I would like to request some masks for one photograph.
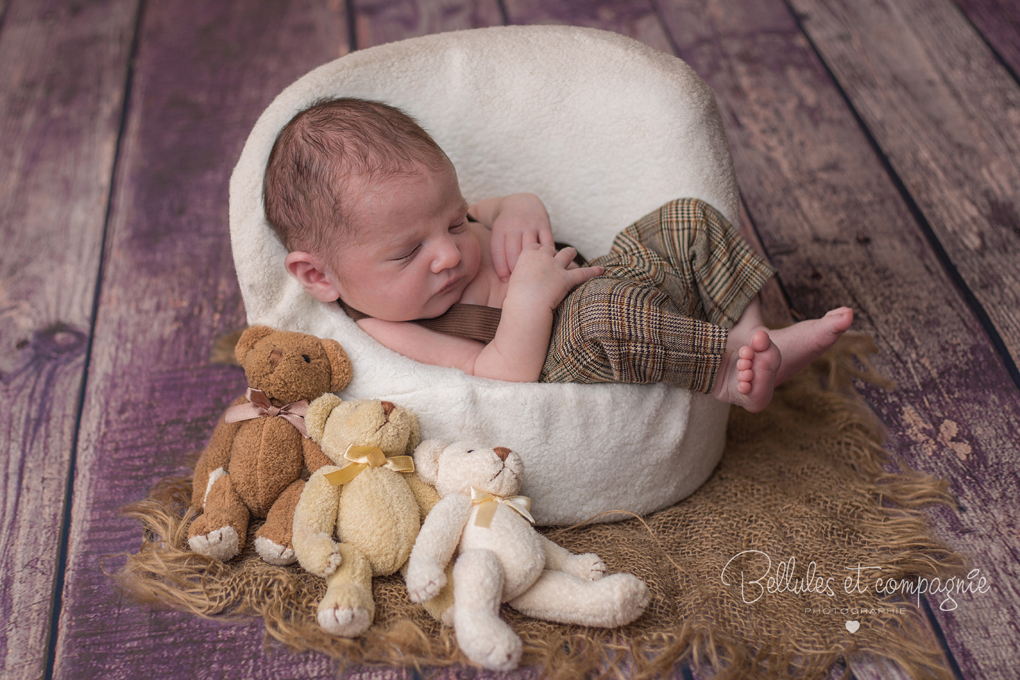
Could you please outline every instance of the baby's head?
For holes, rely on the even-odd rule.
[[[385,320],[407,320],[442,314],[459,296],[478,270],[478,242],[465,220],[467,207],[458,187],[456,172],[446,155],[424,130],[402,111],[380,103],[351,99],[338,99],[317,104],[297,115],[281,132],[273,147],[264,177],[265,215],[289,251],[284,265],[308,292],[321,301],[341,299],[362,312]]]

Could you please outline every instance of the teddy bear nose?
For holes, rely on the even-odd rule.
[[[493,450],[500,459],[501,461],[505,461],[510,452],[510,449],[505,447],[497,447],[493,449]]]
[[[269,356],[269,361],[272,366],[276,367],[283,357],[283,352],[279,349],[273,349]]]
[[[396,407],[392,402],[382,401],[381,404],[385,415],[388,419],[388,417]]]

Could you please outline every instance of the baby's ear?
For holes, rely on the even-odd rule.
[[[420,478],[427,483],[434,486],[438,479],[439,458],[446,446],[439,440],[431,439],[422,442],[418,445],[413,454],[415,470]]]
[[[285,257],[285,268],[313,298],[323,302],[334,302],[341,296],[333,280],[326,270],[325,263],[313,254],[301,251],[292,251]]]

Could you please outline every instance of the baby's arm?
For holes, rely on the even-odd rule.
[[[510,282],[502,307],[501,320],[493,340],[488,344],[432,331],[412,323],[386,321],[369,318],[358,321],[359,326],[382,344],[403,355],[423,363],[456,368],[476,376],[515,382],[533,382],[538,380],[549,347],[554,309],[572,288],[602,273],[602,267],[568,268],[575,254],[571,247],[556,253],[553,247],[530,244],[524,250]]]
[[[474,375],[517,382],[533,382],[538,380],[550,342],[554,310],[572,288],[602,273],[603,267],[569,268],[575,254],[574,248],[565,248],[557,253],[552,246],[528,244],[523,250],[513,274],[502,307],[502,316],[494,339],[482,349],[475,360],[471,371]]]
[[[503,197],[486,199],[469,207],[469,214],[492,231],[491,246],[492,261],[497,274],[502,281],[507,281],[514,269],[524,247],[530,244],[554,246],[553,237],[547,210],[541,200],[532,193],[520,193]]]

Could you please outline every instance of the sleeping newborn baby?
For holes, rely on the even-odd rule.
[[[428,134],[400,110],[376,102],[342,98],[318,104],[296,115],[276,139],[264,177],[265,214],[289,252],[284,265],[310,295],[323,302],[339,302],[365,332],[387,347],[420,362],[457,368],[472,375],[508,381],[663,383],[708,394],[757,413],[771,401],[774,387],[826,351],[852,323],[852,311],[845,307],[777,331],[765,329],[757,293],[774,272],[712,206],[695,199],[675,199],[620,232],[608,254],[580,264],[573,248],[554,245],[549,216],[539,197],[527,193],[487,199],[469,206],[460,192],[455,167]]]

